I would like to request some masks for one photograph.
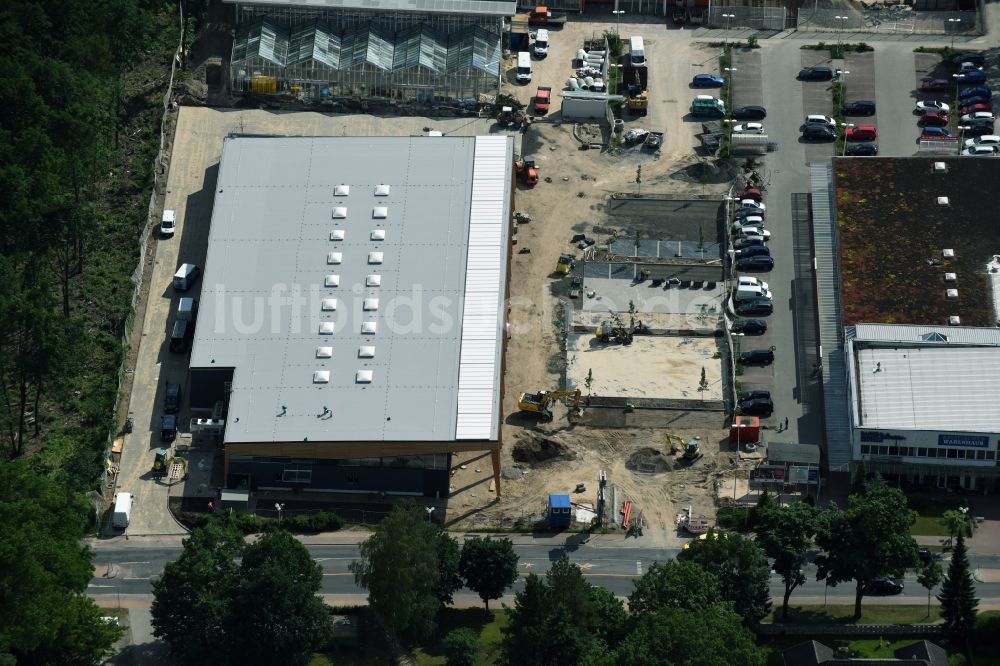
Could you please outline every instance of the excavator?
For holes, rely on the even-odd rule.
[[[618,342],[625,345],[631,344],[633,340],[633,333],[626,327],[618,314],[612,311],[610,321],[601,322],[596,329],[596,337],[600,340],[606,342]]]
[[[575,266],[575,261],[573,257],[567,254],[561,254],[557,262],[556,272],[562,274],[567,274],[573,270]]]
[[[572,410],[579,410],[581,399],[581,392],[578,388],[574,390],[564,389],[566,390],[542,391],[535,393],[521,393],[518,402],[518,408],[523,412],[539,414],[546,420],[552,420],[553,416],[551,408],[551,404],[560,398],[573,397]]]

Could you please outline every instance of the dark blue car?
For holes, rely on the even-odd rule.
[[[921,139],[949,139],[954,138],[954,134],[941,127],[924,127],[922,130]]]
[[[992,94],[990,88],[984,85],[971,87],[962,89],[959,93],[959,98],[963,99],[976,96],[990,99]]]
[[[982,83],[987,80],[987,76],[985,72],[978,70],[974,70],[964,73],[954,75],[957,83],[962,84]]]
[[[722,87],[724,84],[724,79],[721,77],[705,73],[694,75],[692,82],[692,86],[700,88],[705,88]]]

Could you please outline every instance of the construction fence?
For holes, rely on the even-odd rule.
[[[717,5],[713,4],[708,10],[705,22],[705,26],[718,29],[749,28],[760,30],[781,31],[786,29],[787,11],[785,7],[752,7]]]
[[[856,10],[850,9],[820,9],[803,6],[799,11],[796,28],[801,31],[853,32],[880,34],[928,34],[960,36],[982,34],[982,21],[979,11],[918,11],[902,5],[895,5],[877,9]]]

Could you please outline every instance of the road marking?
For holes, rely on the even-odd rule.
[[[123,580],[150,580],[150,577],[124,577]]]
[[[146,561],[148,562],[120,562],[114,564],[122,565],[143,564],[151,564],[151,562]]]
[[[110,585],[106,585],[88,584],[88,587],[97,588],[113,588],[117,586]]]
[[[636,574],[640,576],[642,576],[642,564],[641,560],[637,560],[636,563]]]
[[[522,566],[527,569],[534,567],[534,564],[530,562],[524,561],[520,563],[522,564]]]

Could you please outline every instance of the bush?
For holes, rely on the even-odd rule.
[[[345,523],[337,514],[327,511],[321,511],[314,514],[306,515],[298,515],[284,521],[287,525],[287,528],[293,531],[319,532],[326,531],[336,531],[341,529]]]
[[[478,657],[479,650],[478,643],[478,637],[475,632],[467,628],[457,628],[447,634],[442,642],[448,666],[472,666]]]
[[[730,506],[719,508],[717,512],[717,522],[719,527],[739,531],[752,531],[755,526],[756,520],[756,507],[747,507]]]

